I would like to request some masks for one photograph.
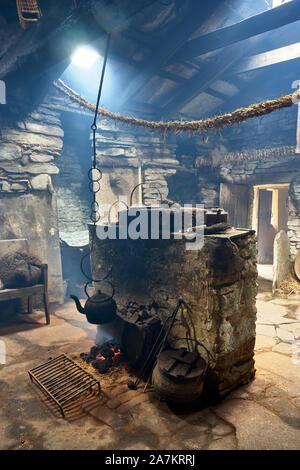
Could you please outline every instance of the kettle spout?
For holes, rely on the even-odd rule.
[[[85,314],[85,312],[77,296],[71,295],[70,294],[70,298],[72,298],[75,302],[77,309],[80,313]]]

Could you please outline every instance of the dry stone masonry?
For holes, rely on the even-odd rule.
[[[121,195],[125,195],[129,196],[136,184],[142,183],[146,183],[143,187],[143,203],[146,205],[157,202],[159,198],[157,187],[164,198],[168,196],[168,188],[167,177],[176,173],[176,167],[179,163],[175,155],[176,145],[173,139],[169,139],[166,143],[162,136],[153,133],[141,131],[140,129],[136,129],[121,127],[112,122],[101,119],[98,125],[97,138],[97,154],[99,166],[105,170],[109,168],[111,173],[116,174],[116,178],[115,184],[110,184],[111,189],[115,196]],[[116,170],[126,168],[131,171],[131,178],[125,182],[121,182],[121,175],[117,174]],[[115,201],[111,199],[111,204]]]
[[[125,305],[130,301],[135,301],[141,305],[158,304],[157,315],[162,321],[171,314],[177,303],[179,298],[183,298],[190,307],[178,316],[179,324],[172,330],[171,341],[173,346],[186,345],[185,341],[174,340],[174,337],[185,337],[189,335],[204,344],[211,353],[213,358],[211,365],[213,372],[217,378],[217,391],[222,395],[239,385],[247,382],[254,377],[254,369],[253,352],[255,340],[255,327],[256,313],[255,300],[257,291],[256,246],[256,238],[253,231],[233,230],[230,234],[215,236],[206,236],[203,250],[186,250],[185,240],[99,240],[96,236],[92,259],[93,277],[97,279],[111,271],[110,279],[116,289],[116,300],[119,305]]]
[[[51,177],[59,172],[56,161],[60,156],[63,145],[63,139],[64,135],[58,113],[50,109],[47,105],[43,104],[34,111],[22,118],[17,115],[1,122],[0,171],[0,239],[23,238],[28,240],[31,251],[41,258],[43,262],[49,264],[49,287],[50,301],[62,302],[62,278],[58,226],[56,197]]]

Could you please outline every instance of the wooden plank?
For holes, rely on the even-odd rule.
[[[190,59],[201,55],[224,47],[263,33],[267,32],[293,22],[300,20],[300,0],[294,0],[248,18],[233,25],[219,29],[195,39],[189,41],[181,47],[174,57],[174,60]]]
[[[215,81],[224,74],[224,72],[230,68],[247,50],[254,46],[257,40],[253,39],[246,44],[242,46],[239,44],[233,46],[232,48],[223,50],[214,60],[212,64],[211,64],[191,78],[174,93],[174,91],[168,95],[164,97],[165,103],[172,97],[171,101],[163,108],[164,116],[167,116],[176,111],[181,111],[184,106],[191,101],[198,95],[205,90]],[[201,110],[199,110],[199,117],[201,114]]]
[[[162,42],[158,52],[150,57],[148,66],[141,71],[130,83],[118,100],[118,105],[120,109],[135,95],[139,92],[144,85],[149,81],[154,73],[168,62],[173,57],[176,52],[211,14],[212,14],[221,2],[220,0],[212,0],[208,3],[198,2],[191,2],[191,6],[186,15],[180,18],[180,27],[177,23],[174,30],[169,33],[170,38],[169,41]]]
[[[243,58],[240,63],[233,68],[233,73],[242,73],[271,66],[280,63],[300,58],[300,42],[299,42],[283,47],[275,49],[262,53]]]
[[[273,264],[273,245],[276,232],[274,228],[271,224],[272,208],[272,192],[265,189],[259,189],[259,198],[258,221],[258,231],[257,235],[258,243],[258,262],[264,264]]]
[[[39,294],[44,292],[45,286],[42,284],[38,284],[33,286],[21,288],[13,289],[6,289],[0,290],[0,301],[8,300],[25,297],[32,295]]]
[[[245,185],[230,184],[222,183],[220,185],[220,207],[224,208],[224,210],[228,212],[229,216],[228,221],[231,224],[235,227],[248,228],[249,197],[249,187]]]
[[[272,99],[285,94],[292,92],[290,74],[291,72],[298,73],[297,70],[300,64],[300,59],[296,59],[288,64],[293,66],[288,68],[287,67],[286,63],[279,63],[267,68],[258,70],[254,79],[249,82],[236,81],[236,75],[232,75],[230,73],[222,79],[234,84],[239,88],[239,92],[229,98],[222,104],[216,106],[210,110],[210,114],[222,114],[233,111],[238,108],[242,107],[246,107],[264,97],[264,99]],[[276,76],[276,80],[274,80],[274,76]]]
[[[222,100],[223,101],[227,100],[229,96],[217,90],[215,90],[209,87],[206,91],[206,93],[207,93],[214,97]]]

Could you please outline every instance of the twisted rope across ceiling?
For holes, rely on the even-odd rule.
[[[151,121],[123,115],[109,111],[102,107],[97,110],[100,117],[105,117],[122,123],[128,125],[139,126],[145,129],[149,129],[158,131],[179,133],[185,131],[193,133],[201,133],[211,130],[220,130],[233,124],[237,124],[245,121],[249,119],[266,115],[280,109],[289,107],[293,105],[292,94],[289,94],[282,97],[253,104],[245,108],[239,108],[231,113],[228,113],[203,120],[191,121]],[[52,84],[61,92],[79,105],[95,113],[96,107],[76,92],[60,79]],[[300,100],[300,92],[297,96]]]

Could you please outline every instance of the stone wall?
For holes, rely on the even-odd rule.
[[[289,108],[278,111],[259,119],[251,119],[237,126],[230,126],[215,134],[208,134],[205,140],[197,136],[192,137],[189,143],[185,145],[187,149],[186,156],[182,145],[182,153],[186,160],[193,159],[197,173],[198,191],[197,195],[199,203],[203,203],[208,208],[219,205],[220,182],[248,186],[250,194],[253,185],[289,183],[288,218],[288,234],[290,241],[290,259],[294,260],[296,254],[300,247],[300,224],[299,220],[300,188],[300,155],[295,153],[296,147],[297,119],[298,108],[296,105]]]
[[[159,201],[159,193],[154,186],[159,188],[164,198],[168,196],[168,178],[176,173],[179,163],[176,153],[177,144],[175,136],[169,135],[166,139],[160,133],[145,131],[137,127],[127,126],[102,118],[97,121],[96,145],[97,155],[97,163],[103,174],[101,182],[101,189],[98,196],[100,203],[113,204],[120,195],[125,195],[129,199],[132,189],[141,182],[150,183],[144,185],[141,191],[143,203],[147,205]],[[47,100],[52,109],[57,111],[64,115],[64,130],[68,120],[72,120],[73,124],[76,129],[81,125],[81,129],[76,132],[87,140],[86,129],[90,127],[94,117],[91,112],[79,108],[77,104],[65,97],[52,93]],[[69,202],[65,197],[64,189],[66,182],[70,175],[67,176],[68,166],[62,163],[59,176],[55,178],[55,187],[59,194],[59,211],[63,205],[68,206]],[[85,181],[79,173],[78,162],[78,154],[73,154],[73,175],[88,190],[87,174],[84,172]],[[81,202],[84,206],[84,225],[89,207],[82,191],[80,195]],[[91,164],[92,160],[92,135],[90,135],[90,150],[85,149],[86,160]],[[138,203],[140,199],[138,188],[134,194],[134,204]],[[71,177],[69,181],[73,193],[77,193]],[[68,141],[68,133],[66,130],[66,140],[64,146]],[[70,158],[66,153],[66,159]],[[80,166],[82,172],[82,160]]]
[[[58,301],[62,300],[62,280],[59,241],[59,234],[63,238],[82,241],[90,216],[91,194],[89,190],[88,172],[92,161],[92,146],[90,128],[93,116],[54,92],[50,92],[40,106],[32,112],[19,114],[13,112],[1,122],[0,168],[1,214],[1,238],[27,238],[35,251],[49,267],[50,301]],[[159,200],[157,186],[165,198],[168,194],[167,176],[175,174],[178,163],[175,152],[176,144],[173,138],[164,141],[162,136],[137,129],[121,127],[105,120],[99,120],[97,135],[97,161],[103,172],[99,202],[111,204],[121,195],[126,195],[128,199],[133,188],[141,182],[153,183],[142,188],[143,203],[149,204]],[[134,195],[134,205],[140,202],[140,193],[138,189]],[[21,206],[23,213],[19,214]]]
[[[23,238],[28,239],[30,249],[45,263],[49,264],[49,293],[51,301],[62,302],[62,277],[57,216],[57,209],[56,196],[52,185],[51,176],[57,174],[59,170],[55,163],[60,156],[63,143],[63,132],[58,114],[44,104],[22,118],[17,114],[8,114],[1,118],[0,165],[0,220],[0,239]]]
[[[255,304],[257,288],[256,283],[257,274],[256,265],[256,239],[253,232],[241,231],[233,231],[228,234],[217,236],[206,236],[203,250],[186,250],[185,240],[100,240],[96,238],[95,246],[92,257],[92,270],[94,279],[110,272],[110,280],[115,288],[115,298],[120,308],[129,301],[135,301],[142,305],[157,304],[156,315],[163,321],[172,313],[180,297],[184,299],[189,308],[178,314],[178,322],[172,331],[170,341],[173,346],[187,345],[185,341],[174,340],[175,336],[182,338],[188,335],[203,343],[212,355],[211,367],[218,380],[217,390],[222,395],[242,383],[249,381],[254,375],[253,351],[255,339],[255,329],[256,309]]]
[[[59,230],[63,235],[66,233],[75,233],[87,231],[87,225],[90,220],[90,207],[92,196],[88,188],[88,171],[91,165],[91,148],[89,139],[90,129],[90,120],[77,114],[60,111],[60,116],[64,132],[63,146],[61,156],[57,163],[59,173],[53,177],[53,184],[56,193],[58,206],[58,220]]]
[[[300,250],[300,167],[291,182],[289,192],[289,204],[288,227],[288,234],[290,242],[290,257],[293,262],[297,254],[298,250]]]
[[[112,204],[122,195],[128,196],[128,202],[131,192],[137,184],[146,183],[142,188],[142,200],[145,205],[153,204],[161,199],[156,188],[160,191],[163,197],[168,197],[168,189],[167,178],[176,173],[176,167],[179,163],[175,155],[176,145],[174,139],[170,138],[166,141],[159,135],[134,128],[127,128],[121,127],[112,122],[103,119],[98,123],[97,138],[96,143],[98,164],[103,170],[104,177],[101,184],[103,189],[105,184],[104,198],[106,203]],[[136,205],[139,201],[139,190],[136,189],[133,201]],[[103,194],[100,189],[99,196],[99,201],[103,200]]]

